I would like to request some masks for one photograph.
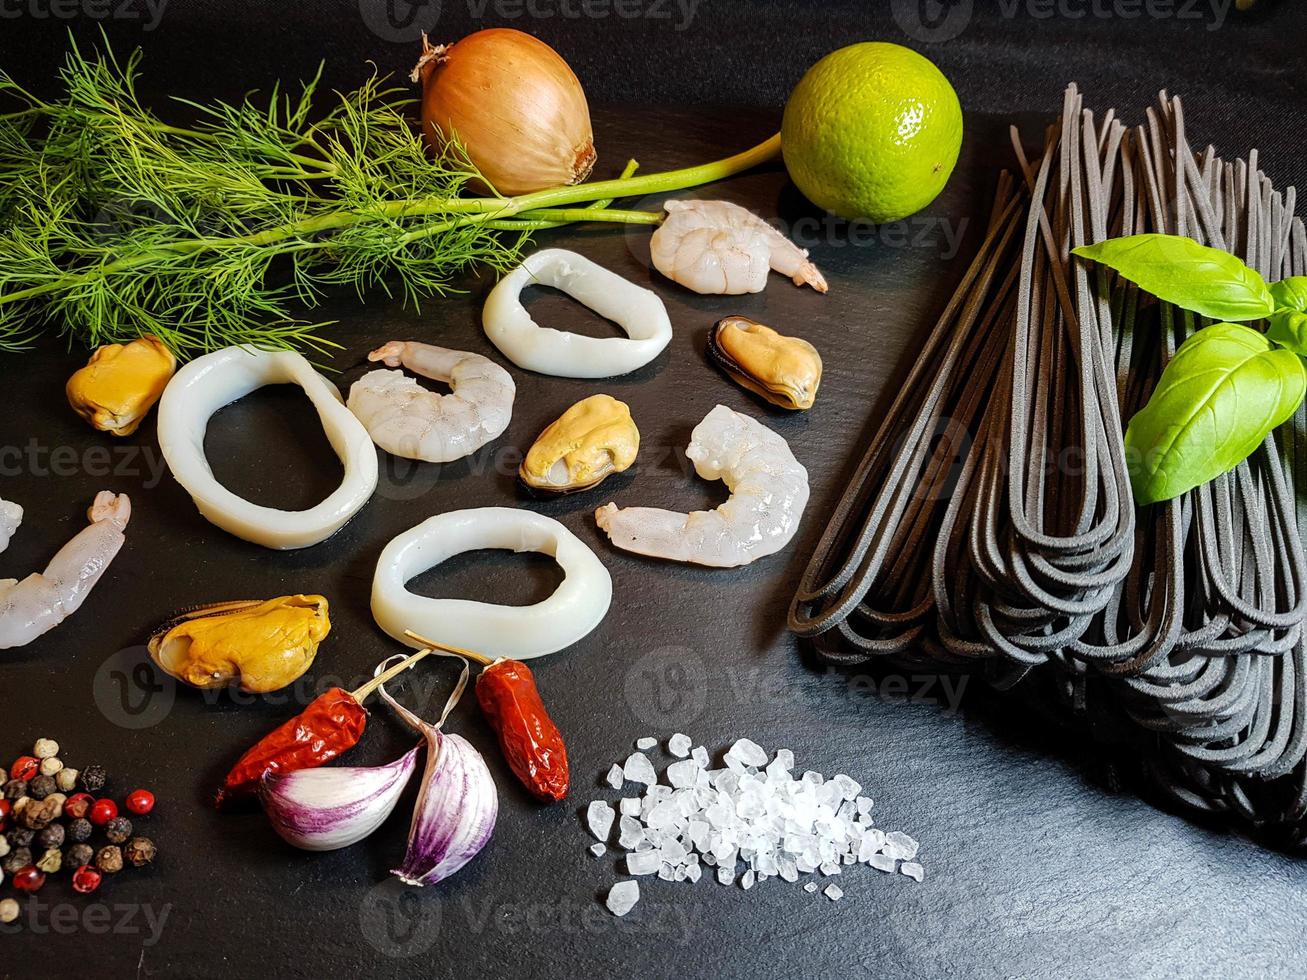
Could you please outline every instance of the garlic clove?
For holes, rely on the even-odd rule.
[[[497,790],[484,758],[461,736],[433,730],[429,736],[429,752],[427,770],[410,830],[408,846],[403,864],[392,872],[405,883],[419,886],[438,883],[458,871],[482,850],[491,837],[498,814]]]
[[[272,826],[281,837],[293,846],[312,851],[328,851],[350,846],[371,834],[392,812],[415,767],[420,743],[395,762],[375,767],[336,767],[298,770],[286,773],[268,773],[262,778],[259,795]]]

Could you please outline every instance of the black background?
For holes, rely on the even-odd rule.
[[[1184,94],[1192,137],[1239,156],[1255,145],[1277,183],[1300,182],[1307,10],[1285,2],[1215,21],[1208,4],[976,3],[969,18],[924,0],[943,19],[922,23],[916,3],[749,3],[703,0],[685,29],[679,12],[633,18],[539,0],[534,17],[515,6],[445,1],[432,33],[445,40],[496,23],[525,28],[549,41],[574,65],[591,98],[603,177],[634,155],[646,171],[711,159],[759,141],[776,128],[783,99],[808,64],[833,47],[871,37],[907,43],[933,58],[952,79],[969,114],[964,158],[946,193],[906,230],[884,229],[855,241],[811,223],[805,242],[832,283],[826,298],[775,277],[764,295],[730,299],[693,296],[649,268],[646,232],[586,228],[541,237],[580,251],[664,296],[677,334],[671,348],[646,369],[600,384],[514,373],[520,390],[511,428],[489,453],[442,467],[412,467],[384,456],[378,495],[338,537],[306,552],[274,553],[235,540],[206,523],[159,465],[152,421],[118,443],[85,427],[64,404],[62,383],[86,355],[55,344],[0,359],[8,406],[0,413],[1,495],[27,507],[27,521],[0,562],[0,575],[25,575],[77,530],[92,493],[104,487],[129,492],[137,505],[126,548],[80,614],[29,648],[4,654],[0,757],[16,756],[40,735],[60,739],[69,765],[105,764],[118,797],[139,783],[156,789],[161,805],[140,827],[161,843],[154,871],[121,876],[87,902],[54,878],[39,895],[47,905],[0,945],[0,973],[12,976],[331,976],[349,968],[376,976],[698,976],[1302,974],[1305,873],[1301,862],[1106,789],[1099,754],[969,687],[956,713],[936,681],[827,674],[807,668],[783,628],[785,605],[858,448],[961,270],[943,234],[980,222],[1013,118],[1036,138],[1074,79],[1097,110],[1115,106],[1135,122],[1160,87]],[[516,502],[559,518],[593,547],[614,575],[614,607],[595,634],[537,666],[541,687],[570,743],[575,792],[564,806],[538,808],[511,779],[472,703],[450,721],[484,751],[501,787],[501,822],[487,851],[441,887],[406,893],[384,881],[402,853],[408,805],[363,845],[323,856],[289,850],[256,814],[223,818],[205,806],[211,789],[242,749],[330,682],[357,683],[396,648],[373,625],[366,604],[373,565],[385,541],[434,512]],[[794,750],[800,766],[854,775],[877,800],[879,823],[920,837],[925,884],[856,867],[837,879],[847,896],[838,905],[776,881],[753,891],[642,880],[643,902],[620,922],[596,902],[617,878],[614,856],[591,858],[579,814],[610,763],[627,755],[636,737],[679,730],[718,750],[740,735]],[[324,58],[328,82],[348,88],[374,59],[385,71],[410,67],[413,32],[385,20],[379,3],[171,2],[152,31],[143,5],[102,22],[120,51],[141,44],[151,98],[227,96],[310,74]],[[615,552],[594,528],[590,508],[610,499],[688,509],[720,502],[722,489],[694,479],[680,455],[695,423],[718,401],[763,418],[786,436],[811,475],[813,499],[797,541],[783,554],[734,572],[658,564]],[[291,701],[204,695],[163,685],[142,697],[143,636],[172,609],[199,601],[317,590],[331,598],[334,630]],[[298,509],[323,497],[340,474],[307,404],[294,390],[263,391],[216,416],[207,444],[220,479],[265,504]],[[518,498],[512,457],[571,402],[601,389],[630,402],[645,441],[639,470],[586,495],[543,504]],[[733,311],[809,336],[827,359],[822,393],[811,413],[782,417],[720,379],[702,355],[709,324]],[[487,279],[469,279],[469,294],[413,309],[340,297],[327,304],[347,385],[364,351],[393,336],[494,353],[478,328]],[[59,18],[46,0],[0,0],[0,65],[39,91],[53,91],[69,28],[87,41],[99,32],[92,1]],[[486,553],[456,559],[416,583],[425,592],[511,602],[537,601],[559,580],[546,560]],[[816,217],[772,167],[709,191],[789,222]],[[352,762],[393,759],[408,737],[381,708]],[[607,329],[553,294],[530,300],[537,319],[600,334]],[[454,669],[444,663],[413,678],[412,703],[440,700]],[[121,472],[102,475],[101,445]],[[154,936],[145,913],[166,917]]]

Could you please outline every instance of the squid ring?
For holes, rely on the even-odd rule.
[[[378,484],[378,467],[375,448],[365,428],[344,405],[339,390],[298,354],[231,347],[197,358],[183,367],[169,384],[160,402],[158,430],[161,451],[178,483],[190,494],[201,514],[213,524],[247,541],[276,549],[297,549],[317,544],[339,530],[367,502]],[[338,489],[316,506],[299,512],[260,506],[233,493],[218,482],[204,454],[204,439],[209,420],[218,410],[267,384],[296,383],[311,400],[332,446],[344,467],[344,478]]]
[[[375,620],[390,637],[420,649],[421,643],[404,635],[407,629],[441,642],[477,651],[490,656],[522,660],[545,655],[572,645],[589,633],[606,617],[613,591],[609,573],[589,547],[556,520],[528,510],[499,507],[485,507],[438,514],[395,538],[383,549],[374,576],[371,604]],[[479,549],[530,551],[552,556],[566,574],[562,583],[550,597],[530,606],[509,606],[462,599],[439,599],[416,595],[406,588],[407,581],[457,554]]]
[[[520,368],[558,377],[594,379],[623,375],[647,364],[660,354],[672,338],[672,328],[664,303],[654,292],[639,286],[571,251],[547,248],[532,255],[493,288],[483,308],[483,326],[488,337],[505,356]],[[520,294],[528,284],[554,287],[621,327],[627,337],[594,338],[537,325],[522,305]]]

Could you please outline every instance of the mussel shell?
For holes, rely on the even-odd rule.
[[[743,316],[733,315],[720,319],[709,332],[707,351],[710,361],[733,381],[772,404],[793,411],[807,410],[814,403],[821,378],[822,366],[819,354],[811,344],[799,338],[776,334],[775,343],[791,347],[797,354],[810,361],[810,372],[813,376],[812,384],[799,391],[779,378],[763,378],[738,361],[723,341],[723,334],[732,330],[766,326]]]
[[[543,430],[527,454],[518,470],[518,483],[528,494],[539,497],[552,497],[592,489],[613,474],[624,471],[633,463],[638,450],[639,434],[627,405],[611,396],[601,393],[585,398],[571,406],[557,419]],[[566,466],[567,456],[588,446],[595,455],[606,452],[607,460],[600,463],[596,458],[594,468],[583,482],[556,483],[534,475],[528,467],[533,455],[543,447],[546,461],[551,459],[550,472],[557,466]],[[593,437],[597,433],[603,433],[611,437],[606,441],[602,438],[589,442],[572,440],[582,434]],[[560,445],[570,447],[562,455],[555,458],[552,454],[560,451]],[[581,423],[581,429],[569,429],[566,424],[570,420],[572,424]],[[560,443],[556,429],[566,434]],[[614,426],[619,434],[613,437]]]

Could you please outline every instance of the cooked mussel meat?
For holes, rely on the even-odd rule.
[[[520,481],[531,490],[558,493],[574,492],[594,487],[611,474],[626,470],[635,460],[639,446],[639,433],[626,404],[606,394],[597,394],[576,403],[542,432],[527,454],[519,470]]]
[[[717,322],[710,333],[708,347],[709,359],[738,384],[774,404],[791,410],[806,410],[814,404],[822,374],[822,362],[818,351],[807,340],[783,335],[769,327],[743,316],[729,316]]]
[[[267,600],[241,600],[196,607],[179,613],[153,633],[148,645],[150,656],[163,671],[182,682],[200,688],[221,688],[237,682],[246,693],[267,693],[283,688],[297,680],[312,664],[319,644],[330,630],[327,599],[319,595],[290,595]]]

